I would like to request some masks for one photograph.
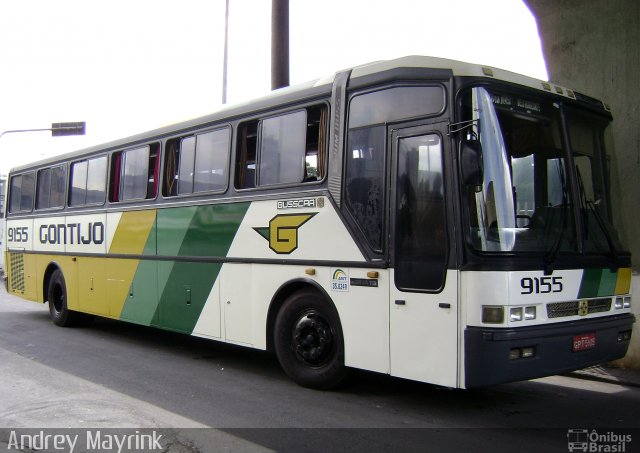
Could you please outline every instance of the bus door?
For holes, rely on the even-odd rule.
[[[443,158],[447,146],[445,123],[428,125],[392,131],[392,168],[390,204],[392,213],[390,243],[392,261],[390,281],[390,359],[392,375],[449,386],[456,387],[457,371],[457,273],[453,271],[447,272],[448,242],[445,201]]]

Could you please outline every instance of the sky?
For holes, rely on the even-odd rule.
[[[11,167],[146,131],[216,111],[221,106],[225,0],[23,0],[1,2],[0,11],[0,132],[17,129],[48,128],[54,122],[87,121],[86,136],[52,138],[49,132],[6,134],[0,140],[0,174],[7,174]],[[411,55],[429,55],[494,66],[546,80],[547,74],[534,17],[521,0],[385,0],[290,0],[290,84],[294,84],[323,77],[345,68],[373,61]],[[230,0],[228,77],[227,100],[229,104],[246,101],[270,92],[270,0]]]

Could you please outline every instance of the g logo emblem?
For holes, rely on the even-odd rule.
[[[289,254],[298,248],[298,229],[318,213],[302,213],[300,214],[279,214],[271,219],[268,227],[259,227],[253,228],[256,232],[269,241],[269,246],[275,253],[282,254]]]
[[[588,313],[588,301],[586,300],[580,300],[578,304],[578,315],[581,316],[586,316]]]

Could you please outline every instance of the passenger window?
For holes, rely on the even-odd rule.
[[[49,208],[51,169],[49,168],[38,171],[37,182],[36,209],[45,209]]]
[[[145,147],[129,150],[124,153],[124,170],[122,176],[123,181],[122,186],[122,200],[129,200],[144,199],[147,193],[147,189],[149,160],[149,147]]]
[[[225,128],[192,136],[174,139],[167,141],[163,195],[167,196],[184,195],[205,192],[223,192],[227,186],[227,174],[229,150],[230,132],[229,128]]]
[[[259,172],[259,185],[298,183],[303,181],[305,165],[306,119],[306,111],[299,111],[293,113],[263,120],[262,125]]]
[[[35,182],[33,173],[25,173],[21,175],[13,176],[10,183],[10,195],[8,212],[12,213],[23,212],[28,212],[32,210],[33,206],[33,201],[35,190]]]
[[[98,157],[98,158],[72,163],[71,168],[71,187],[69,201],[69,206],[78,206],[104,203],[106,196],[106,188],[107,156]]]
[[[317,181],[325,178],[326,166],[326,148],[328,109],[324,106],[319,106],[242,124],[239,129],[239,140],[236,167],[235,187],[241,189],[282,184],[292,184]]]
[[[64,206],[66,182],[66,166],[59,166],[53,168],[51,172],[51,185],[50,192],[49,205],[51,208]]]
[[[157,185],[159,165],[159,143],[154,143],[149,145],[120,152],[114,153],[112,157],[111,166],[111,172],[110,193],[109,200],[112,202],[151,199],[155,198],[157,194]]]
[[[64,206],[64,200],[66,177],[65,166],[58,166],[56,167],[43,169],[38,172],[37,181],[36,209],[60,208]]]
[[[203,192],[224,191],[227,187],[227,173],[229,149],[229,128],[196,135],[195,167],[193,181],[193,192]]]
[[[239,147],[235,179],[237,188],[243,189],[256,187],[256,161],[258,137],[258,121],[241,124],[239,135]]]

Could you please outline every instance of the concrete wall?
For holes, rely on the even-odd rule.
[[[624,242],[629,245],[634,258],[633,306],[638,322],[635,326],[631,349],[621,365],[640,369],[640,278],[637,272],[640,268],[640,0],[524,0],[536,18],[544,55],[550,80],[583,93],[603,100],[611,106],[614,118],[614,153],[612,157],[612,174],[616,176],[613,205],[616,210]]]

